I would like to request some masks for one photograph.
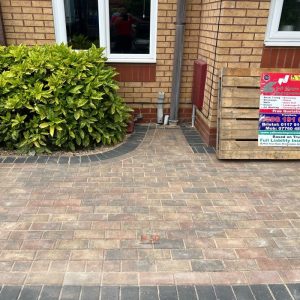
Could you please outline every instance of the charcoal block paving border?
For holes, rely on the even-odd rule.
[[[194,153],[212,154],[216,152],[214,147],[208,146],[204,143],[202,139],[197,130],[193,127],[182,125],[184,126],[181,126],[182,131],[189,145],[192,149]]]
[[[23,299],[34,300],[61,300],[65,299],[80,300],[152,300],[210,300],[264,300],[268,299],[277,300],[300,300],[300,284],[289,284],[285,285],[281,284],[261,285],[237,286],[226,285],[204,286],[197,286],[193,285],[183,286],[76,286],[72,285],[60,286],[51,286],[47,285],[43,286],[14,286],[0,285],[0,300],[19,300]]]
[[[39,156],[0,156],[0,163],[15,163],[22,164],[26,163],[37,164],[81,164],[86,163],[99,162],[118,157],[126,154],[136,149],[140,144],[143,140],[147,133],[149,126],[136,125],[133,133],[119,146],[113,149],[106,152],[93,154],[87,154],[75,156],[49,156],[45,155]]]

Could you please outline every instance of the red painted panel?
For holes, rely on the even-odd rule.
[[[204,95],[205,86],[207,70],[207,64],[205,61],[201,60],[196,60],[194,63],[193,85],[192,90],[192,103],[198,107],[199,109],[203,107]]]
[[[113,67],[114,67],[119,74],[116,79],[121,82],[155,82],[156,80],[156,64],[138,64],[116,63],[109,63],[107,64]]]
[[[261,63],[261,67],[264,68],[299,68],[300,66],[300,47],[265,47],[263,50]]]

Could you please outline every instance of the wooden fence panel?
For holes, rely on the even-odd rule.
[[[217,150],[217,155],[219,159],[300,159],[300,147],[266,147],[258,146],[258,128],[260,88],[260,77],[263,72],[295,72],[295,70],[289,69],[240,69],[224,68],[222,72],[220,80],[220,92],[218,112],[218,127]]]

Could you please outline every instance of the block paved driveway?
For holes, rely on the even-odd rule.
[[[58,288],[61,299],[85,299],[83,295],[100,287],[108,293],[124,290],[140,294],[140,299],[158,299],[151,295],[151,291],[157,294],[160,288],[171,289],[177,285],[176,294],[180,299],[205,299],[197,289],[213,287],[214,295],[222,299],[300,299],[300,162],[266,161],[218,161],[210,148],[203,147],[200,140],[196,148],[189,145],[181,129],[149,128],[144,140],[137,149],[125,155],[102,162],[65,165],[53,164],[0,164],[0,299],[36,299],[32,297],[21,297],[20,290],[34,292],[42,299],[42,290],[50,289],[51,293],[43,299],[59,299],[48,296]],[[160,241],[154,244],[141,242],[141,236],[159,235]],[[190,143],[198,143],[193,130],[184,129]],[[238,288],[244,291],[244,297],[240,298]],[[107,296],[101,299],[118,299],[114,296]],[[139,299],[129,295],[126,299]],[[63,297],[62,285],[67,296]],[[163,299],[175,299],[170,296]]]

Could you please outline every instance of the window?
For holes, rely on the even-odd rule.
[[[155,62],[156,56],[156,36],[157,14],[157,0],[57,0],[53,0],[53,7],[55,26],[56,41],[59,43],[67,43],[75,49],[87,49],[93,44],[104,47],[109,62]]]
[[[265,45],[270,46],[300,46],[300,0],[272,0],[271,4],[269,17],[268,24],[265,41]]]

